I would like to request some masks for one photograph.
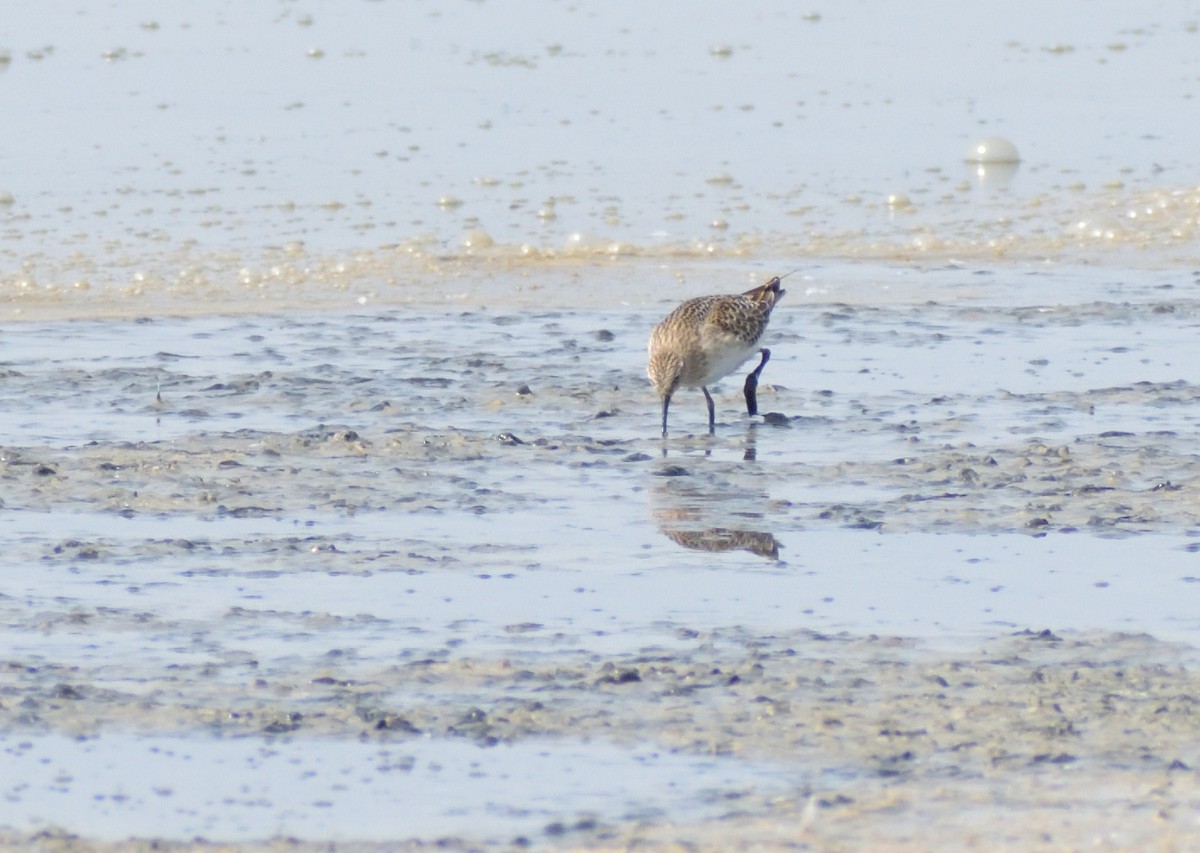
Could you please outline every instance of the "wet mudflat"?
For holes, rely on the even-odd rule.
[[[0,20],[0,111],[7,121],[0,220],[0,846],[9,849],[441,849],[1198,850],[1197,599],[1197,190],[1192,152],[1199,27],[1191,4],[1042,3],[716,7],[699,16],[691,4],[142,2],[9,4]],[[703,397],[678,394],[665,446],[642,367],[648,329],[683,298],[748,288],[799,266],[769,331],[757,420],[745,416],[738,377],[718,389],[718,434],[706,437]],[[999,136],[1021,162],[963,162],[980,138]]]
[[[717,436],[707,437],[701,394],[678,396],[668,443],[657,438],[657,405],[641,372],[644,342],[660,308],[377,308],[341,313],[42,321],[9,327],[0,348],[3,455],[0,729],[6,765],[23,768],[3,783],[5,840],[61,847],[270,843],[284,849],[380,846],[726,849],[739,844],[820,849],[1186,849],[1198,836],[1200,733],[1197,399],[1189,355],[1200,315],[1190,275],[1065,272],[1052,276],[947,268],[916,273],[885,292],[798,276],[767,337],[774,354],[758,390],[763,419],[746,417],[738,381],[719,388]]]

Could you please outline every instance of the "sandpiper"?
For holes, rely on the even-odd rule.
[[[672,396],[679,387],[701,387],[706,399],[710,435],[715,431],[714,402],[706,386],[737,370],[756,350],[761,354],[760,365],[747,377],[744,389],[749,414],[757,414],[756,390],[758,377],[770,356],[770,350],[756,348],[775,305],[784,294],[780,277],[774,277],[764,284],[741,294],[704,296],[685,301],[655,327],[648,343],[649,357],[647,371],[650,380],[662,400],[662,435],[667,436],[668,409]]]

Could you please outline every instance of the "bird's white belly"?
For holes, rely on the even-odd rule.
[[[704,352],[706,364],[688,384],[692,386],[699,386],[711,384],[737,370],[756,350],[753,344],[747,344],[745,340],[724,337],[705,342]]]

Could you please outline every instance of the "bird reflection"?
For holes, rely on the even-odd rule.
[[[651,513],[661,533],[675,543],[690,550],[709,552],[745,551],[770,560],[779,560],[780,543],[766,528],[764,521],[769,495],[750,484],[756,477],[755,466],[740,467],[720,474],[704,472],[704,466],[711,463],[694,456],[701,466],[671,465],[661,469],[655,485],[649,492]],[[744,456],[748,460],[754,459],[753,430],[749,430]]]
[[[718,528],[699,530],[673,529],[665,525],[660,525],[661,532],[677,544],[690,550],[716,552],[743,550],[759,556],[773,560],[779,560],[779,544],[772,534],[758,531]]]

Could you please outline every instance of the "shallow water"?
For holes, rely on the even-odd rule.
[[[719,389],[717,435],[706,437],[700,395],[679,396],[668,441],[656,436],[657,407],[639,370],[645,333],[659,314],[642,311],[396,311],[63,321],[22,324],[3,340],[5,594],[0,603],[8,669],[10,731],[68,764],[127,749],[158,750],[166,772],[188,744],[208,755],[195,789],[127,820],[127,804],[71,811],[76,831],[237,840],[277,833],[378,841],[399,829],[357,820],[336,798],[311,817],[291,812],[294,763],[254,763],[259,739],[208,741],[215,733],[289,736],[320,779],[344,771],[320,765],[320,750],[392,717],[403,744],[420,731],[432,756],[446,734],[524,746],[484,771],[451,761],[439,778],[468,793],[475,773],[502,780],[529,773],[541,754],[596,786],[556,791],[544,808],[501,806],[484,790],[454,813],[414,804],[411,836],[474,826],[472,837],[509,838],[585,821],[587,838],[633,822],[616,793],[652,780],[638,754],[542,744],[568,731],[538,719],[543,700],[519,687],[524,724],[496,711],[490,682],[520,671],[554,695],[565,666],[593,690],[642,679],[646,660],[725,671],[759,643],[882,636],[922,639],[908,666],[936,668],[1008,633],[1052,629],[1097,655],[1104,636],[1145,635],[1174,661],[1193,660],[1200,641],[1194,512],[1196,392],[1176,363],[1194,332],[1197,308],[1161,275],[1120,274],[1108,285],[1066,273],[1055,292],[1083,298],[1040,305],[1011,296],[1025,284],[1011,273],[946,270],[920,275],[920,305],[898,288],[875,304],[861,286],[804,276],[773,322],[760,400],[774,421],[746,418],[736,381]],[[246,811],[214,816],[202,781],[224,761],[238,764],[261,795]],[[859,758],[841,758],[775,791],[787,800],[858,786],[875,772]],[[661,773],[692,780],[655,813],[693,821],[725,820],[703,806],[707,775],[665,759]],[[780,785],[778,767],[715,763],[733,788]],[[47,826],[49,788],[21,788],[19,829]],[[116,791],[133,783],[110,760],[101,776]],[[46,739],[45,731],[98,733],[100,740]],[[734,751],[758,755],[754,734]],[[609,733],[637,743],[637,726]]]
[[[22,781],[5,787],[6,814],[32,826],[55,827],[64,812],[90,827],[95,837],[112,841],[137,836],[220,838],[237,843],[285,833],[311,837],[366,840],[451,835],[467,823],[484,839],[495,833],[500,841],[537,833],[567,815],[561,833],[592,827],[595,809],[612,811],[612,790],[621,790],[621,820],[661,820],[667,813],[692,820],[723,813],[768,783],[761,771],[735,759],[700,758],[597,744],[518,743],[482,748],[469,742],[406,741],[401,747],[369,743],[277,739],[253,745],[238,740],[157,738],[106,735],[82,740],[40,735],[1,742],[9,779]],[[784,773],[780,771],[773,787],[786,790]]]
[[[808,259],[859,257],[904,261],[1104,262],[1161,268],[1197,266],[1196,173],[1186,155],[1196,91],[1199,22],[1188,4],[1065,3],[1051,14],[1034,1],[951,9],[927,1],[896,10],[869,2],[811,11],[776,2],[747,15],[739,5],[719,3],[700,16],[688,4],[616,2],[591,10],[559,2],[533,9],[487,2],[443,8],[397,3],[150,3],[93,8],[60,0],[11,10],[0,25],[0,110],[13,130],[0,156],[0,291],[7,316],[28,316],[44,309],[191,312],[200,304],[250,307],[489,299],[511,304],[526,284],[546,294],[546,263],[638,258],[668,265],[713,258]],[[972,141],[998,134],[1013,141],[1020,164],[963,162]]]
[[[0,846],[210,849],[226,841],[307,850],[349,847],[733,849],[1191,849],[1200,835],[1194,704],[1200,694],[1196,487],[1197,184],[1190,160],[1200,23],[1183,2],[971,5],[846,3],[830,9],[687,4],[263,3],[45,3],[6,11],[0,29],[0,320],[0,741],[17,773],[3,776]],[[642,369],[648,329],[684,297],[745,289],[789,271],[758,399],[766,418],[747,418],[736,375],[717,388],[718,430],[709,438],[699,392],[678,394],[666,443]],[[963,162],[971,141],[1000,134],[1017,146],[1020,164]]]

